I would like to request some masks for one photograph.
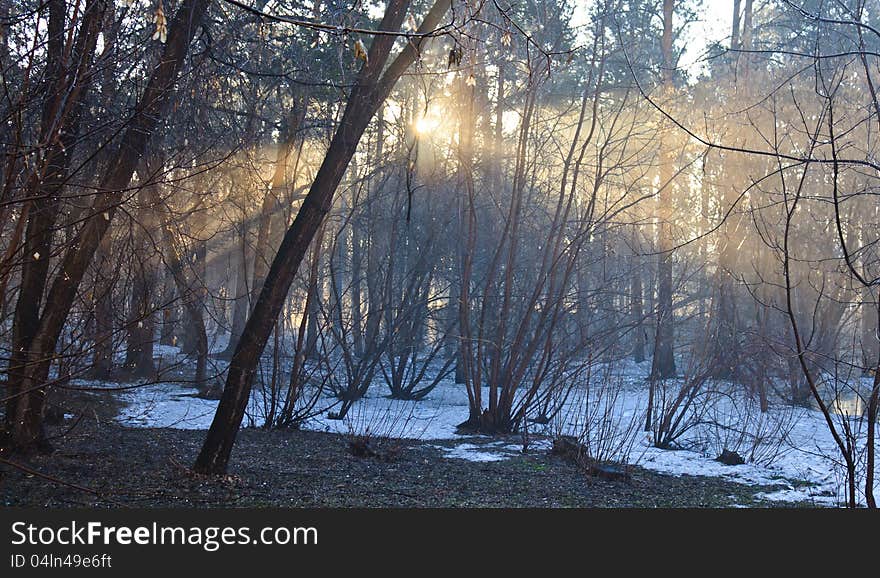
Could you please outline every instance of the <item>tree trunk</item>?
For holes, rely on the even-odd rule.
[[[103,16],[104,4],[97,0],[89,1],[84,10],[82,23],[72,46],[65,46],[65,19],[67,7],[64,0],[52,0],[46,4],[49,11],[46,78],[47,82],[41,120],[40,143],[47,143],[42,153],[45,160],[28,175],[23,197],[34,199],[23,211],[27,213],[21,279],[13,320],[12,352],[7,371],[6,429],[12,433],[13,446],[22,451],[28,451],[39,446],[49,449],[42,435],[41,415],[24,417],[19,413],[33,406],[42,412],[42,393],[27,384],[33,343],[40,330],[40,309],[47,285],[53,233],[60,207],[61,195],[79,130],[82,108],[92,80],[87,73],[91,64]],[[69,56],[70,68],[63,68],[65,50],[73,50]],[[27,398],[32,395],[41,398],[30,403]],[[20,437],[16,432],[27,433]]]
[[[325,227],[322,226],[316,234],[312,244],[312,250],[306,292],[306,304],[304,313],[307,317],[305,344],[305,359],[314,360],[320,358],[320,352],[318,347],[320,306],[321,300],[319,279],[322,257],[322,249]]]
[[[131,377],[142,378],[154,375],[155,369],[153,360],[155,335],[155,298],[157,274],[157,264],[150,236],[156,227],[155,210],[153,203],[154,193],[147,189],[158,186],[154,183],[149,183],[138,193],[138,221],[135,225],[134,242],[137,258],[135,265],[128,328],[125,367]],[[142,180],[154,178],[154,171],[147,169]]]
[[[676,373],[674,354],[673,264],[672,254],[673,244],[671,225],[673,194],[672,196],[673,162],[668,134],[664,134],[661,140],[660,211],[658,278],[657,311],[656,309],[657,324],[652,372],[655,377],[664,378],[674,377]],[[662,43],[664,67],[663,74],[664,92],[668,100],[672,98],[674,65],[673,44],[673,0],[663,0],[663,21],[664,25]]]
[[[642,273],[640,265],[641,259],[638,255],[634,255],[630,257],[631,262],[630,277],[631,284],[630,287],[630,303],[632,323],[633,339],[632,351],[633,359],[636,363],[642,363],[645,359],[645,347],[646,337],[644,323]]]
[[[863,288],[860,310],[861,332],[861,343],[862,363],[863,369],[866,375],[872,370],[876,369],[877,360],[880,359],[880,333],[878,333],[878,319],[877,300],[872,293],[871,289],[867,288]]]
[[[235,270],[235,287],[232,299],[232,319],[229,339],[226,349],[218,356],[224,359],[231,358],[245,325],[247,319],[249,302],[248,263],[248,251],[246,235],[246,219],[242,220],[235,241],[240,241],[240,246],[232,247],[233,259],[233,266]]]
[[[166,346],[176,346],[176,341],[175,332],[179,321],[177,311],[174,283],[172,276],[166,273],[163,277],[162,298],[163,307],[161,315],[160,344]]]
[[[94,305],[93,313],[94,319],[93,344],[94,353],[90,375],[90,379],[106,380],[111,377],[113,362],[113,291],[115,283],[115,270],[112,257],[112,235],[107,233],[101,241],[95,260]]]
[[[362,294],[362,286],[361,282],[362,268],[361,234],[359,224],[353,218],[350,224],[352,228],[351,235],[351,320],[353,343],[355,355],[359,358],[363,356],[364,352],[363,323]]]
[[[285,198],[285,192],[289,185],[287,174],[288,170],[288,162],[295,149],[303,143],[299,133],[301,126],[305,119],[308,103],[308,96],[299,91],[293,98],[293,105],[281,135],[278,140],[275,165],[270,189],[265,194],[262,202],[254,260],[254,272],[251,290],[254,297],[259,294],[269,269],[270,261],[278,247],[273,245],[273,229],[278,229],[281,213],[281,200]]]
[[[741,378],[739,367],[741,353],[741,345],[738,338],[740,332],[737,307],[740,300],[735,272],[739,269],[739,255],[742,249],[745,221],[742,211],[733,211],[723,223],[720,231],[717,276],[717,300],[714,313],[715,327],[713,342],[713,377],[728,380]],[[741,175],[745,169],[732,152],[725,152],[722,161],[722,172],[726,186],[723,197],[721,209],[722,213],[730,211],[737,202],[742,189],[745,185]],[[751,50],[752,0],[747,0],[742,17],[739,10],[740,0],[736,0],[734,8],[735,14],[732,31],[731,46],[735,49]],[[737,58],[741,65],[729,74],[741,75],[743,79],[749,78],[748,53],[743,59]],[[736,90],[745,92],[748,103],[749,83],[745,82]],[[740,28],[740,16],[744,20]]]
[[[373,40],[368,55],[350,95],[338,128],[306,198],[292,225],[288,230],[274,259],[259,297],[231,362],[226,385],[209,432],[195,464],[195,470],[204,473],[220,473],[225,471],[247,404],[260,357],[304,255],[332,205],[333,196],[369,122],[398,79],[416,58],[421,38],[412,39],[383,74],[387,60],[396,38],[390,35],[378,35]],[[382,30],[399,30],[407,11],[409,0],[390,0],[378,28]],[[419,32],[433,30],[448,9],[451,0],[437,0],[420,27]]]
[[[169,36],[160,62],[153,71],[146,88],[121,139],[118,151],[96,189],[102,192],[97,195],[88,218],[72,244],[67,248],[57,276],[51,286],[47,300],[31,345],[27,352],[27,367],[19,386],[20,395],[16,395],[13,411],[6,417],[12,423],[11,440],[12,447],[23,452],[32,451],[43,438],[42,410],[46,394],[45,383],[58,341],[84,275],[110,225],[113,216],[124,195],[139,161],[144,153],[170,99],[177,76],[185,61],[192,38],[202,21],[210,0],[185,0],[169,26]]]
[[[185,283],[184,287],[177,286],[183,297],[184,310],[188,321],[184,326],[184,336],[182,348],[182,353],[200,356],[205,353],[202,349],[206,342],[206,329],[205,318],[207,289],[205,285],[206,281],[206,261],[207,249],[206,240],[199,239],[194,242],[192,268],[193,274],[188,277],[184,274],[185,265],[180,263],[182,278]]]
[[[184,263],[180,256],[181,250],[176,242],[172,231],[166,220],[162,218],[162,225],[163,239],[166,247],[165,258],[187,317],[187,340],[191,345],[191,349],[187,348],[189,354],[195,354],[197,361],[195,380],[196,384],[201,387],[205,382],[208,351],[207,333],[203,315],[204,308],[203,303],[199,296],[200,287],[193,287],[187,282]],[[201,282],[197,279],[196,284]]]

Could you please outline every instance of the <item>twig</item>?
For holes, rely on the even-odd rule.
[[[18,463],[9,460],[5,458],[0,457],[0,463],[8,465],[27,474],[35,476],[53,483],[65,486],[84,492],[92,494],[101,499],[119,507],[125,507],[123,504],[105,496],[96,490],[70,482],[65,481],[55,477],[40,472]]]

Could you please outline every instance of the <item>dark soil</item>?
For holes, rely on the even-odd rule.
[[[111,405],[51,428],[56,448],[55,454],[16,461],[32,472],[0,463],[0,505],[13,506],[72,507],[92,506],[169,507],[680,507],[775,506],[754,496],[770,488],[748,486],[712,477],[663,475],[631,467],[629,480],[608,480],[590,476],[566,459],[538,449],[525,454],[509,451],[510,459],[494,462],[474,462],[444,457],[442,449],[462,442],[368,441],[370,452],[352,451],[350,436],[316,432],[245,429],[240,432],[227,477],[202,477],[189,470],[204,438],[204,432],[166,429],[132,429],[113,424]],[[492,443],[492,438],[476,437],[465,440],[473,444]]]

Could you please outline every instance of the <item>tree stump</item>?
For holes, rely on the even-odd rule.
[[[744,458],[734,451],[731,451],[725,448],[720,455],[715,460],[729,466],[742,465],[746,463]]]
[[[631,481],[631,477],[625,465],[598,461],[591,458],[587,448],[572,436],[561,436],[553,440],[551,453],[562,457],[582,469],[590,476],[615,481]]]

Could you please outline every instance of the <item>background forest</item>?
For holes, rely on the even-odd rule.
[[[207,473],[225,472],[240,425],[299,429],[315,419],[345,421],[371,395],[423,403],[441,386],[467,397],[457,432],[500,436],[545,430],[572,435],[592,460],[624,461],[637,436],[662,449],[686,448],[707,423],[724,425],[717,450],[736,447],[748,462],[771,461],[771,451],[753,451],[771,437],[781,444],[794,427],[761,416],[806,407],[832,442],[827,454],[841,482],[841,503],[875,507],[875,432],[880,392],[878,317],[880,4],[873,0],[458,0],[365,2],[341,0],[0,0],[0,354],[2,361],[3,460],[52,450],[45,431],[70,391],[123,390],[173,382],[219,403],[194,469]],[[620,370],[636,378],[645,403],[625,418],[613,415],[623,386]],[[721,38],[707,40],[694,30],[723,11],[726,27]],[[587,408],[573,431],[565,431],[573,403]]]

